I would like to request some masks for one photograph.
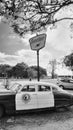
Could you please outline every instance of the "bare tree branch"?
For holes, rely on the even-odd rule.
[[[68,16],[69,17],[58,18],[60,19],[56,18],[55,20],[55,15],[61,10],[65,7],[70,7],[68,6],[73,5],[73,0],[0,0],[0,16],[4,16],[5,19],[9,22],[10,26],[12,26],[15,32],[19,34],[21,36],[22,36],[29,32],[35,32],[43,30],[47,25],[53,24],[60,21],[65,20],[73,20],[73,18]]]

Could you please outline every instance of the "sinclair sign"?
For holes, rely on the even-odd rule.
[[[31,49],[33,50],[37,50],[36,51],[41,49],[45,46],[46,38],[46,34],[41,34],[39,35],[38,35],[34,37],[33,37],[29,40]]]

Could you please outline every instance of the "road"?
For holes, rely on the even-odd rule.
[[[73,106],[68,109],[59,109],[55,111],[50,111],[40,112],[28,114],[19,115],[11,116],[6,116],[1,119],[0,120],[0,130],[73,130]],[[73,91],[68,91],[72,93],[73,93]]]
[[[72,130],[73,128],[73,107],[68,110],[64,110],[52,111],[53,112],[48,111],[39,113],[35,113],[26,115],[17,115],[14,117],[15,116],[8,117],[4,117],[4,118],[0,120],[0,130]]]

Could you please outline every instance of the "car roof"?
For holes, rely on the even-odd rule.
[[[62,89],[60,88],[59,87],[59,86],[55,84],[50,82],[40,81],[20,81],[19,84],[23,85],[21,86],[25,85],[23,86],[28,85],[43,85],[52,86],[59,89]],[[16,81],[16,83],[17,83],[17,82]]]
[[[40,84],[45,85],[53,85],[57,86],[53,83],[41,81],[20,81],[19,84],[25,85],[29,85],[27,84],[32,85],[30,84],[37,85],[42,85]]]
[[[58,91],[64,92],[65,94],[65,91],[67,92],[66,93],[69,93],[65,90],[63,90],[62,88],[61,88],[57,85],[53,83],[42,81],[18,81],[20,82],[16,82],[13,84],[18,84],[22,86],[22,88],[21,86],[19,90],[21,90],[24,86],[29,85],[37,85],[41,86],[39,85],[51,86],[51,88],[54,87],[58,89]]]

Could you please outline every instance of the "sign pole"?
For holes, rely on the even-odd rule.
[[[29,39],[31,49],[37,52],[37,79],[39,82],[40,78],[39,67],[39,50],[43,48],[44,47],[45,47],[46,38],[46,34],[43,33],[43,34],[38,35],[33,37]]]
[[[37,80],[39,81],[40,80],[39,69],[39,50],[37,50]]]

